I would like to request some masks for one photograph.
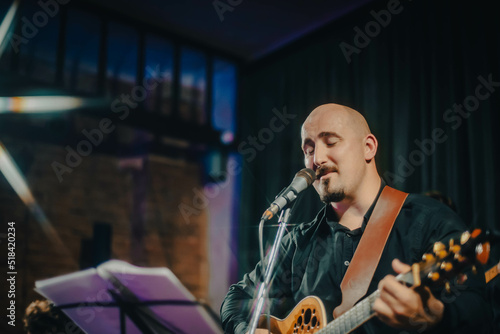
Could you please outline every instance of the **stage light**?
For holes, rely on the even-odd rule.
[[[225,144],[229,144],[233,142],[234,140],[234,134],[230,131],[226,130],[228,131],[224,131],[221,136],[221,141]]]
[[[3,53],[3,51],[7,45],[6,41],[10,31],[12,30],[13,26],[14,19],[16,15],[16,13],[19,7],[20,0],[15,0],[12,4],[0,25],[0,58]]]
[[[16,97],[0,97],[0,113],[38,113],[57,112],[73,110],[80,108],[85,105],[92,105],[92,101],[84,102],[84,99],[76,97],[64,96],[20,96]]]
[[[33,205],[34,199],[27,185],[18,168],[2,143],[0,143],[0,170],[4,175],[7,180],[14,190],[26,205]]]
[[[40,225],[43,231],[56,247],[60,247],[61,250],[67,251],[59,236],[46,216],[42,209],[36,201],[31,192],[21,172],[8,152],[2,142],[0,142],[0,170],[19,197],[28,208]]]

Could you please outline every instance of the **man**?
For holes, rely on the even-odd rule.
[[[353,109],[335,104],[325,104],[313,110],[303,124],[301,134],[305,165],[316,172],[317,179],[313,184],[325,206],[312,222],[300,225],[284,237],[281,249],[279,263],[269,295],[271,314],[282,318],[303,298],[310,295],[318,296],[323,302],[329,315],[342,301],[340,285],[385,183],[378,174],[375,163],[375,156],[378,144],[363,116]],[[424,196],[409,194],[395,222],[368,290],[368,294],[379,288],[381,296],[375,300],[373,307],[376,317],[359,328],[360,333],[406,333],[401,330],[430,331],[441,333],[463,330],[468,332],[484,318],[488,311],[484,297],[484,277],[481,283],[481,275],[469,275],[468,287],[455,287],[451,296],[439,290],[422,289],[418,292],[403,285],[392,275],[408,271],[408,264],[420,261],[422,254],[431,249],[434,242],[458,236],[466,228],[454,212],[440,203]],[[221,308],[222,323],[226,333],[246,333],[248,329],[248,317],[262,269],[260,262],[253,272],[245,275],[242,281],[232,286]],[[268,330],[258,330],[264,334]]]

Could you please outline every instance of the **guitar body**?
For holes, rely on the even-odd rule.
[[[269,321],[270,323],[270,331],[274,334],[290,334],[315,333],[326,326],[327,322],[326,312],[322,301],[317,297],[313,296],[309,296],[300,301],[288,315],[285,319],[281,319],[271,316]],[[262,315],[259,320],[258,328],[267,328],[268,326],[267,316]]]

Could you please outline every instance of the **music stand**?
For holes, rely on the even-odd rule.
[[[156,333],[163,334],[178,333],[182,334],[199,333],[222,333],[218,320],[208,306],[197,301],[168,268],[143,268],[134,266],[120,260],[111,260],[97,267],[70,274],[35,282],[36,290],[45,297],[51,300],[69,316],[80,328],[88,333],[102,333],[104,329],[107,334],[130,334],[141,333],[152,334]]]

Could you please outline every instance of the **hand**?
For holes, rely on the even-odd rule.
[[[378,288],[380,292],[380,297],[374,302],[373,309],[379,319],[388,325],[392,327],[403,329],[414,329],[425,330],[431,328],[441,321],[443,316],[444,306],[442,302],[435,298],[427,287],[419,287],[415,289],[411,289],[401,284],[393,275],[388,275],[379,282]],[[392,263],[392,267],[398,274],[408,272],[411,267],[395,259]]]

